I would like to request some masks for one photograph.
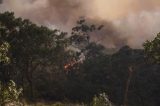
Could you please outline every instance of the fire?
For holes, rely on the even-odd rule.
[[[69,63],[64,65],[64,69],[67,70],[72,67],[76,64],[81,63],[83,63],[84,59],[85,61],[85,57],[82,53],[79,57],[79,60],[73,59],[74,60]]]
[[[69,63],[65,65],[64,66],[65,71],[66,70],[72,67],[79,62],[77,61],[73,61]]]

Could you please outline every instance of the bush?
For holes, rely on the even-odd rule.
[[[92,102],[92,106],[112,106],[111,102],[109,101],[108,96],[104,93],[100,94],[99,94],[98,98],[97,96],[94,97]]]
[[[18,100],[19,98],[19,96],[22,92],[22,88],[19,89],[18,90],[14,81],[10,80],[9,83],[5,84],[7,85],[1,83],[0,81],[0,106],[3,106],[9,104],[15,104],[17,105],[11,105],[14,106],[19,106],[17,104],[20,104]]]

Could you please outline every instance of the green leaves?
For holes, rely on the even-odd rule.
[[[158,33],[154,40],[150,41],[147,41],[144,43],[144,47],[146,55],[149,59],[150,62],[154,62],[159,64],[160,62],[160,33]]]
[[[72,45],[78,47],[76,48],[82,49],[86,47],[91,41],[90,40],[90,36],[92,32],[95,32],[101,30],[103,27],[103,25],[98,26],[93,24],[87,23],[85,19],[79,19],[81,20],[77,21],[77,25],[74,27],[72,29],[70,40],[70,41]]]
[[[94,97],[92,102],[92,106],[112,106],[112,104],[109,100],[107,95],[105,93],[101,93],[101,94],[98,95],[100,96],[96,96]]]
[[[7,63],[11,62],[10,61],[10,59],[7,54],[8,54],[9,49],[10,47],[9,43],[5,42],[3,42],[0,46],[0,62]]]
[[[14,102],[18,102],[19,97],[22,92],[22,88],[18,89],[17,88],[17,87],[14,81],[10,80],[7,84],[4,84],[0,82],[0,102],[1,106],[3,104]]]

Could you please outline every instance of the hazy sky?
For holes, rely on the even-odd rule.
[[[64,30],[68,30],[74,25],[75,21],[81,17],[85,17],[90,22],[98,24],[104,23],[105,27],[102,32],[98,33],[97,39],[102,39],[101,42],[107,47],[120,47],[124,45],[129,45],[134,48],[140,48],[143,42],[148,39],[153,39],[156,33],[160,32],[160,0],[3,0],[3,2],[0,6],[0,11],[2,12],[7,10],[14,11],[16,16],[19,16],[24,18],[28,18],[32,21],[38,24],[42,24],[51,27],[55,28],[56,27],[60,28]]]

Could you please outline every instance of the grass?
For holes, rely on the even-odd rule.
[[[65,103],[57,102],[55,103],[42,103],[28,104],[23,105],[25,106],[88,106],[84,104],[79,104]]]

